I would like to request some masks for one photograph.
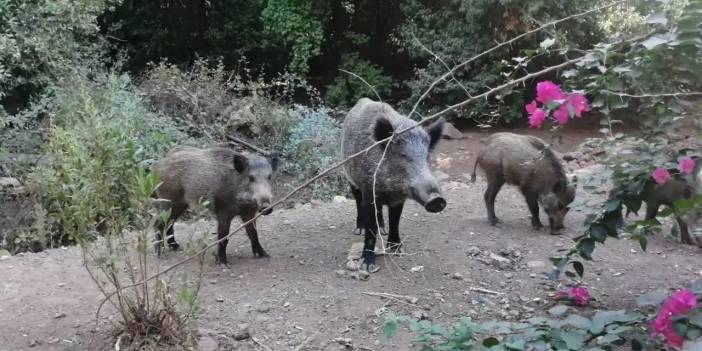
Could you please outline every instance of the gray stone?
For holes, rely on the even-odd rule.
[[[444,128],[442,134],[442,138],[446,139],[453,140],[463,139],[464,137],[463,133],[462,133],[452,124],[447,122],[446,124],[445,122]]]
[[[334,196],[332,201],[334,202],[332,203],[343,203],[347,201],[346,197],[336,195],[338,196]]]
[[[434,172],[434,175],[438,182],[442,182],[446,180],[450,177],[449,175],[441,171],[438,170]]]
[[[209,336],[204,336],[206,337],[201,337],[198,341],[198,349],[201,351],[215,351],[219,350],[219,346],[217,342]]]
[[[543,261],[535,260],[533,261],[528,261],[526,264],[529,268],[533,269],[545,267],[545,263]]]
[[[500,269],[508,269],[512,267],[512,261],[506,258],[496,254],[492,253],[490,253],[489,258],[492,265]]]

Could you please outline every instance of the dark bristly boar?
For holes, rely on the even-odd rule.
[[[399,250],[400,242],[398,227],[404,203],[409,198],[415,200],[430,212],[441,212],[447,204],[441,194],[438,183],[429,169],[429,152],[441,138],[444,122],[442,118],[427,127],[418,127],[394,138],[390,145],[377,173],[374,198],[373,184],[374,174],[384,151],[385,143],[378,146],[345,164],[344,170],[357,203],[357,227],[365,232],[363,255],[363,265],[369,272],[374,271],[375,260],[374,249],[378,228],[375,209],[381,210],[383,205],[388,205],[389,232],[388,237],[388,249]],[[342,155],[347,157],[364,149],[376,142],[389,137],[397,130],[416,125],[416,122],[401,115],[387,104],[361,98],[346,116],[343,126]]]
[[[575,198],[575,186],[569,184],[562,165],[551,149],[547,147],[544,141],[536,137],[503,132],[494,134],[489,137],[485,148],[478,156],[475,163],[471,181],[475,181],[476,168],[479,166],[485,173],[488,185],[484,197],[490,224],[495,225],[500,221],[495,214],[494,206],[496,197],[504,183],[518,186],[524,196],[532,216],[532,225],[536,230],[543,227],[539,218],[539,202],[542,205],[549,218],[551,234],[558,234],[563,227],[564,218],[569,210],[568,206]]]
[[[161,179],[161,183],[156,192],[157,197],[170,201],[164,201],[164,209],[170,209],[170,219],[165,223],[157,223],[159,231],[157,235],[156,250],[159,254],[163,243],[161,235],[165,230],[169,248],[178,249],[178,245],[173,236],[173,223],[189,207],[197,205],[199,201],[208,201],[210,209],[217,219],[217,234],[219,239],[228,236],[231,222],[235,216],[239,216],[244,223],[254,217],[259,210],[265,214],[271,214],[272,188],[271,181],[278,164],[277,156],[266,158],[259,156],[248,156],[223,146],[216,146],[211,148],[203,149],[188,147],[177,147],[170,151],[155,167],[155,172]],[[264,257],[268,256],[259,242],[255,221],[245,227],[255,256]],[[226,251],[228,240],[224,240],[219,245],[217,253],[217,263],[227,264]]]
[[[655,185],[653,192],[650,198],[646,200],[646,220],[655,218],[661,205],[665,205],[669,207],[674,207],[675,202],[682,199],[689,199],[696,195],[701,195],[702,191],[699,176],[700,169],[702,166],[702,160],[697,156],[692,156],[696,166],[691,174],[683,174],[679,179],[678,177],[672,178],[662,185]],[[686,244],[693,245],[697,242],[690,234],[686,218],[692,218],[695,213],[685,216],[676,216],[676,220],[679,226],[680,232],[680,240]],[[696,243],[702,247],[702,241]]]

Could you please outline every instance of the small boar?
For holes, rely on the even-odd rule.
[[[388,235],[388,248],[392,250],[400,250],[399,223],[404,203],[409,198],[415,200],[429,212],[441,212],[447,204],[441,194],[438,183],[429,169],[429,153],[440,139],[445,121],[441,119],[426,127],[418,127],[394,138],[390,145],[377,173],[374,199],[374,174],[384,151],[384,143],[345,164],[344,170],[357,204],[357,231],[364,230],[365,234],[362,264],[371,272],[375,263],[374,249],[378,228],[375,209],[381,210],[383,205],[388,205],[389,230]],[[416,125],[416,122],[401,115],[387,104],[362,97],[348,113],[343,124],[342,155],[347,157],[364,149],[376,142],[389,137],[397,130]],[[382,212],[378,219],[382,221]]]
[[[475,183],[476,169],[479,165],[485,173],[488,184],[484,197],[488,215],[488,220],[491,225],[496,225],[499,220],[495,214],[494,206],[496,197],[504,183],[518,186],[524,196],[532,216],[532,226],[536,229],[544,228],[539,219],[539,202],[543,207],[548,216],[551,234],[558,234],[563,227],[564,219],[569,209],[567,206],[575,199],[575,187],[569,184],[562,165],[553,152],[542,140],[536,137],[503,132],[491,135],[488,139],[486,147],[478,156],[475,162],[471,180]]]
[[[688,199],[696,195],[702,195],[702,191],[699,176],[700,169],[702,165],[698,156],[692,156],[695,163],[695,168],[691,174],[685,174],[678,178],[672,178],[662,185],[655,185],[652,195],[646,201],[646,220],[655,218],[661,205],[665,205],[669,207],[674,207],[675,202],[682,199]],[[687,244],[694,245],[696,241],[690,234],[687,222],[685,217],[691,219],[696,213],[691,213],[686,216],[682,216],[675,217],[680,230],[680,238],[683,243]],[[702,247],[702,240],[696,244]]]
[[[217,222],[217,234],[219,239],[228,236],[231,222],[235,216],[239,216],[243,222],[250,220],[259,210],[267,215],[271,213],[272,188],[271,182],[278,164],[277,156],[266,158],[259,156],[247,156],[225,147],[217,146],[211,148],[203,149],[188,147],[177,147],[172,150],[156,165],[154,170],[162,182],[156,191],[157,197],[168,200],[163,209],[170,209],[170,218],[165,222],[156,223],[158,228],[156,250],[159,254],[163,243],[161,235],[166,230],[168,246],[173,249],[180,248],[173,235],[173,223],[189,207],[196,205],[201,200],[208,201],[211,212],[215,215]],[[255,221],[244,227],[250,240],[254,256],[267,257],[268,255],[259,243]],[[226,251],[228,240],[224,240],[218,245],[217,263],[227,264]]]

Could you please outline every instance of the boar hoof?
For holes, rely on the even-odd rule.
[[[387,236],[388,234],[386,230],[384,229],[386,228],[380,227],[379,230],[379,234],[384,235],[382,236]]]
[[[365,250],[362,255],[362,262],[359,269],[367,271],[369,273],[373,273],[377,272],[380,268],[375,262],[375,252],[370,250]]]
[[[495,226],[502,221],[498,218],[496,217],[488,217],[488,221],[490,225]]]
[[[262,248],[258,250],[255,250],[254,252],[254,256],[260,258],[268,258],[270,257]]]
[[[178,243],[174,242],[172,243],[168,243],[169,248],[173,251],[179,251],[180,249],[180,245]]]

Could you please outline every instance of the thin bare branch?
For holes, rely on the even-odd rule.
[[[689,92],[669,93],[665,93],[635,94],[630,94],[622,92],[618,92],[607,90],[601,90],[601,93],[623,97],[638,98],[644,98],[667,97],[674,97],[672,98],[695,96],[702,96],[702,92]]]
[[[376,96],[379,99],[377,100],[382,102],[382,98],[381,97],[377,91],[374,86],[367,82],[365,79],[358,75],[352,72],[342,69],[340,69],[340,71],[353,76],[357,78],[367,85],[373,92]]]

